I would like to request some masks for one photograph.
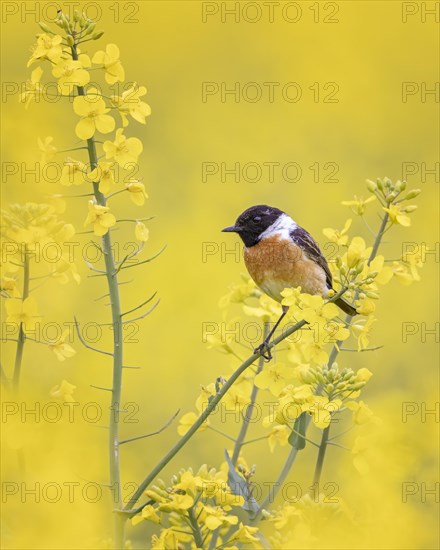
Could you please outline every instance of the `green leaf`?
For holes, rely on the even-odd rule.
[[[303,412],[296,420],[294,424],[294,427],[288,439],[289,444],[293,447],[297,449],[298,451],[304,449],[306,445],[305,435],[306,429],[306,413]]]
[[[258,503],[252,495],[252,487],[248,483],[236,470],[230,459],[228,452],[225,449],[225,455],[228,466],[228,484],[232,493],[243,497],[245,502],[242,508],[252,516],[258,512],[259,508]]]

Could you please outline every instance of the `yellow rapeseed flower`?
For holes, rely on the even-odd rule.
[[[143,183],[136,179],[131,179],[125,184],[126,190],[130,193],[130,197],[133,203],[139,206],[141,206],[145,203],[145,199],[149,197],[148,196],[145,190],[145,187]]]
[[[294,369],[285,365],[280,363],[276,363],[268,366],[256,375],[254,383],[259,389],[268,389],[273,395],[278,396],[286,385],[286,380],[293,378],[294,374]]]
[[[93,224],[94,230],[95,235],[100,236],[105,235],[108,231],[110,227],[114,226],[116,222],[116,218],[113,214],[109,212],[109,207],[96,204],[93,200],[90,200],[88,204],[89,212],[84,225]]]
[[[36,300],[31,296],[22,301],[18,299],[10,299],[6,300],[5,305],[7,315],[6,322],[21,325],[25,333],[29,333],[34,332],[38,324],[42,320],[38,313],[38,306]]]
[[[65,161],[63,166],[61,175],[60,180],[61,185],[68,186],[75,185],[75,186],[83,184],[85,181],[85,177],[86,167],[84,163],[80,161],[75,160],[69,157]]]
[[[37,36],[37,41],[27,65],[28,67],[36,61],[39,60],[47,59],[54,63],[58,63],[63,53],[62,48],[62,37],[59,35],[50,36],[49,34],[43,33]]]
[[[238,517],[236,516],[226,514],[224,510],[220,507],[208,506],[203,507],[203,512],[201,516],[201,520],[208,529],[212,531],[222,526],[235,525],[238,523]]]
[[[190,429],[197,419],[199,417],[193,412],[188,412],[181,417],[177,431],[179,435],[183,435]],[[209,423],[208,419],[200,426],[199,431],[203,431],[207,429]]]
[[[365,199],[363,197],[359,197],[355,194],[354,200],[348,201],[342,201],[342,205],[350,207],[353,212],[357,215],[362,216],[366,209],[366,205],[376,200],[376,197],[373,195]]]
[[[328,228],[323,228],[323,234],[328,238],[330,242],[334,242],[338,245],[343,246],[347,244],[349,238],[347,234],[350,227],[352,223],[352,219],[348,219],[345,223],[344,228],[340,231],[336,229]]]
[[[291,432],[290,428],[286,425],[274,425],[271,430],[268,437],[268,442],[271,454],[273,453],[277,444],[281,446],[287,445],[289,436]]]
[[[87,95],[75,97],[73,107],[76,114],[82,117],[76,126],[75,131],[77,136],[81,139],[85,140],[91,138],[94,134],[96,130],[104,134],[112,132],[115,126],[115,122],[113,118],[107,114],[110,110],[106,106],[102,97],[97,96],[97,90],[91,89]]]
[[[98,182],[99,180],[99,191],[104,194],[108,193],[113,185],[115,184],[114,174],[112,168],[114,163],[106,162],[100,162],[97,168],[93,169],[88,175],[88,179],[91,181]]]
[[[389,214],[390,221],[394,224],[398,224],[408,228],[411,224],[411,220],[407,213],[413,211],[416,207],[411,208],[407,206],[406,207],[399,204],[392,204],[387,208],[382,209]]]
[[[46,164],[50,160],[54,158],[57,151],[56,147],[52,145],[53,140],[53,136],[47,136],[44,140],[37,138],[38,147],[41,153],[41,160],[42,164]]]
[[[69,330],[64,330],[60,338],[55,341],[49,343],[49,348],[55,355],[59,361],[63,362],[67,358],[73,357],[77,353],[66,341],[69,334]]]
[[[148,241],[149,237],[149,231],[145,224],[139,221],[137,221],[135,227],[135,238],[139,241],[144,242]]]
[[[100,50],[94,54],[92,61],[94,64],[103,65],[105,72],[105,79],[108,84],[114,84],[119,81],[123,81],[125,77],[125,72],[119,59],[120,54],[119,49],[115,44],[108,44],[105,51]]]
[[[111,100],[118,109],[122,119],[122,124],[124,128],[128,125],[128,115],[132,115],[133,119],[143,124],[147,123],[145,118],[151,114],[151,107],[146,103],[141,101],[139,98],[146,94],[147,90],[144,86],[139,86],[134,82],[130,87],[130,88],[124,91],[121,96],[112,96]]]
[[[73,397],[73,393],[76,388],[76,386],[70,383],[63,379],[60,384],[53,387],[50,391],[50,396],[53,397],[60,398],[67,403],[71,403],[75,402]]]
[[[106,160],[114,159],[123,168],[127,165],[137,163],[138,158],[143,149],[143,143],[137,138],[133,137],[127,138],[123,133],[123,128],[118,128],[113,142],[109,141],[105,141],[103,145],[103,149],[106,154]]]
[[[43,73],[42,67],[38,67],[32,71],[30,80],[27,81],[25,85],[25,91],[20,94],[19,100],[25,104],[25,108],[27,109],[32,100],[38,101],[42,93],[43,89],[42,85],[40,84],[40,80]]]
[[[69,95],[73,93],[76,86],[84,86],[89,83],[90,79],[89,71],[85,70],[80,61],[69,58],[60,60],[52,69],[52,73],[58,80],[58,90],[63,95]]]

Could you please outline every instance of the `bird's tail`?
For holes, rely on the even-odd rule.
[[[353,316],[355,316],[357,313],[356,309],[351,305],[341,298],[338,298],[334,303],[343,311],[347,314]]]

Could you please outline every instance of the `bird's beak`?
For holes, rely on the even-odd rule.
[[[239,233],[242,229],[241,227],[237,226],[229,226],[231,227],[227,227],[221,230],[223,232],[234,232]]]

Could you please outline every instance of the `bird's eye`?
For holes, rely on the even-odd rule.
[[[253,222],[260,222],[262,218],[259,216],[257,216],[253,218]]]

